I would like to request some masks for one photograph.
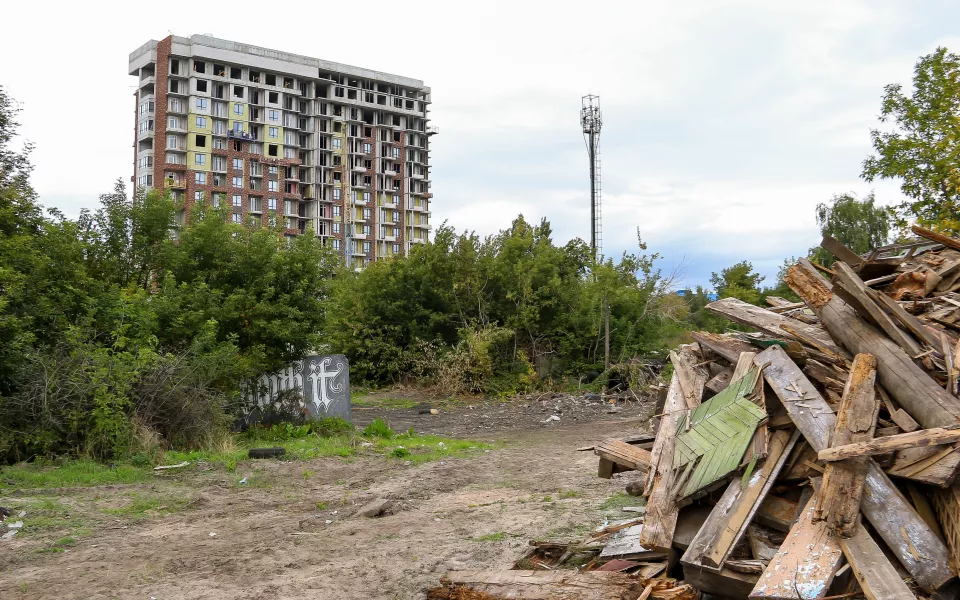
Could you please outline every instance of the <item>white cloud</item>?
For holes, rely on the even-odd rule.
[[[150,38],[203,33],[423,79],[434,91],[433,119],[441,130],[433,146],[434,220],[487,235],[505,226],[521,211],[530,219],[550,218],[558,241],[588,235],[587,162],[578,122],[580,95],[600,93],[603,109],[604,239],[608,255],[634,247],[637,227],[651,247],[676,263],[687,255],[689,283],[704,283],[710,271],[749,258],[770,277],[783,257],[802,253],[818,240],[812,207],[839,192],[871,190],[858,177],[885,83],[909,81],[916,58],[941,44],[960,49],[953,27],[960,12],[945,3],[925,4],[923,10],[891,0],[785,3],[754,0],[727,2],[487,2],[478,4],[421,1],[413,14],[393,2],[372,1],[346,11],[324,2],[272,9],[261,2],[233,0],[229,25],[192,24],[182,11],[158,11],[154,5],[120,2],[20,2],[4,9],[9,26],[0,42],[0,84],[24,104],[23,134],[37,144],[35,184],[45,201],[74,214],[132,171],[133,81],[126,73],[127,55]],[[897,201],[896,184],[877,185],[880,201]],[[272,21],[254,17],[273,10]]]

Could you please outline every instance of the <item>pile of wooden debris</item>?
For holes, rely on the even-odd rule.
[[[642,516],[606,527],[579,544],[537,544],[519,566],[496,583],[470,572],[454,574],[428,598],[638,598],[687,599],[702,593],[729,598],[805,600],[866,597],[870,600],[960,597],[957,575],[960,539],[960,437],[960,241],[917,227],[918,241],[878,249],[862,258],[829,237],[821,244],[839,259],[830,270],[804,259],[788,270],[787,283],[804,301],[796,303],[773,297],[767,310],[728,297],[707,307],[752,331],[723,334],[693,333],[694,342],[671,353],[674,372],[661,400],[655,439],[608,440],[596,446],[601,478],[623,471],[637,472],[647,504]],[[577,572],[556,568],[576,554],[586,567]]]

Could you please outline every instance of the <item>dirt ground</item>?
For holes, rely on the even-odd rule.
[[[166,476],[153,483],[49,491],[41,498],[28,489],[0,499],[7,507],[48,500],[79,511],[92,503],[102,506],[145,492],[188,500],[188,504],[168,513],[162,505],[135,518],[106,519],[60,552],[38,552],[34,537],[0,542],[0,598],[7,599],[269,599],[420,599],[445,571],[472,568],[509,568],[524,552],[530,539],[574,539],[609,519],[624,518],[620,506],[638,499],[614,498],[630,478],[597,479],[597,457],[591,452],[576,452],[577,447],[645,430],[653,404],[633,403],[613,412],[603,404],[566,408],[558,421],[540,422],[562,409],[555,398],[445,408],[439,415],[422,414],[422,406],[380,409],[367,405],[354,413],[358,424],[384,415],[397,430],[410,426],[420,431],[498,442],[494,448],[464,457],[415,465],[384,457],[328,458],[305,461],[252,461],[238,465],[236,474],[213,470]],[[394,514],[373,518],[354,515],[359,507],[375,497],[394,501]],[[258,486],[236,486],[236,480],[256,468]]]

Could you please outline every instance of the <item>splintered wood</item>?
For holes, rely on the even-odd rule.
[[[651,467],[646,494],[648,499],[645,525],[639,541],[641,545],[655,550],[668,552],[672,545],[673,534],[676,527],[678,506],[674,492],[676,473],[673,466],[677,424],[687,410],[678,376],[674,373],[668,390],[659,432],[651,454]],[[665,432],[672,432],[668,436]]]
[[[770,561],[749,598],[788,600],[814,600],[825,597],[842,558],[842,551],[838,538],[826,523],[814,520],[816,493],[804,509],[798,521],[791,529],[776,556]]]
[[[815,519],[826,521],[842,537],[850,537],[856,532],[859,522],[860,502],[868,464],[866,457],[857,457],[827,464],[824,471],[823,484],[816,509]],[[866,441],[872,439],[879,410],[879,401],[875,393],[876,360],[872,355],[858,354],[854,359],[846,385],[832,438],[832,446]]]

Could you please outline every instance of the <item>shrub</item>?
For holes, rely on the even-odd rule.
[[[395,432],[391,429],[387,423],[378,417],[363,430],[363,435],[367,437],[377,437],[387,439],[393,437]]]

